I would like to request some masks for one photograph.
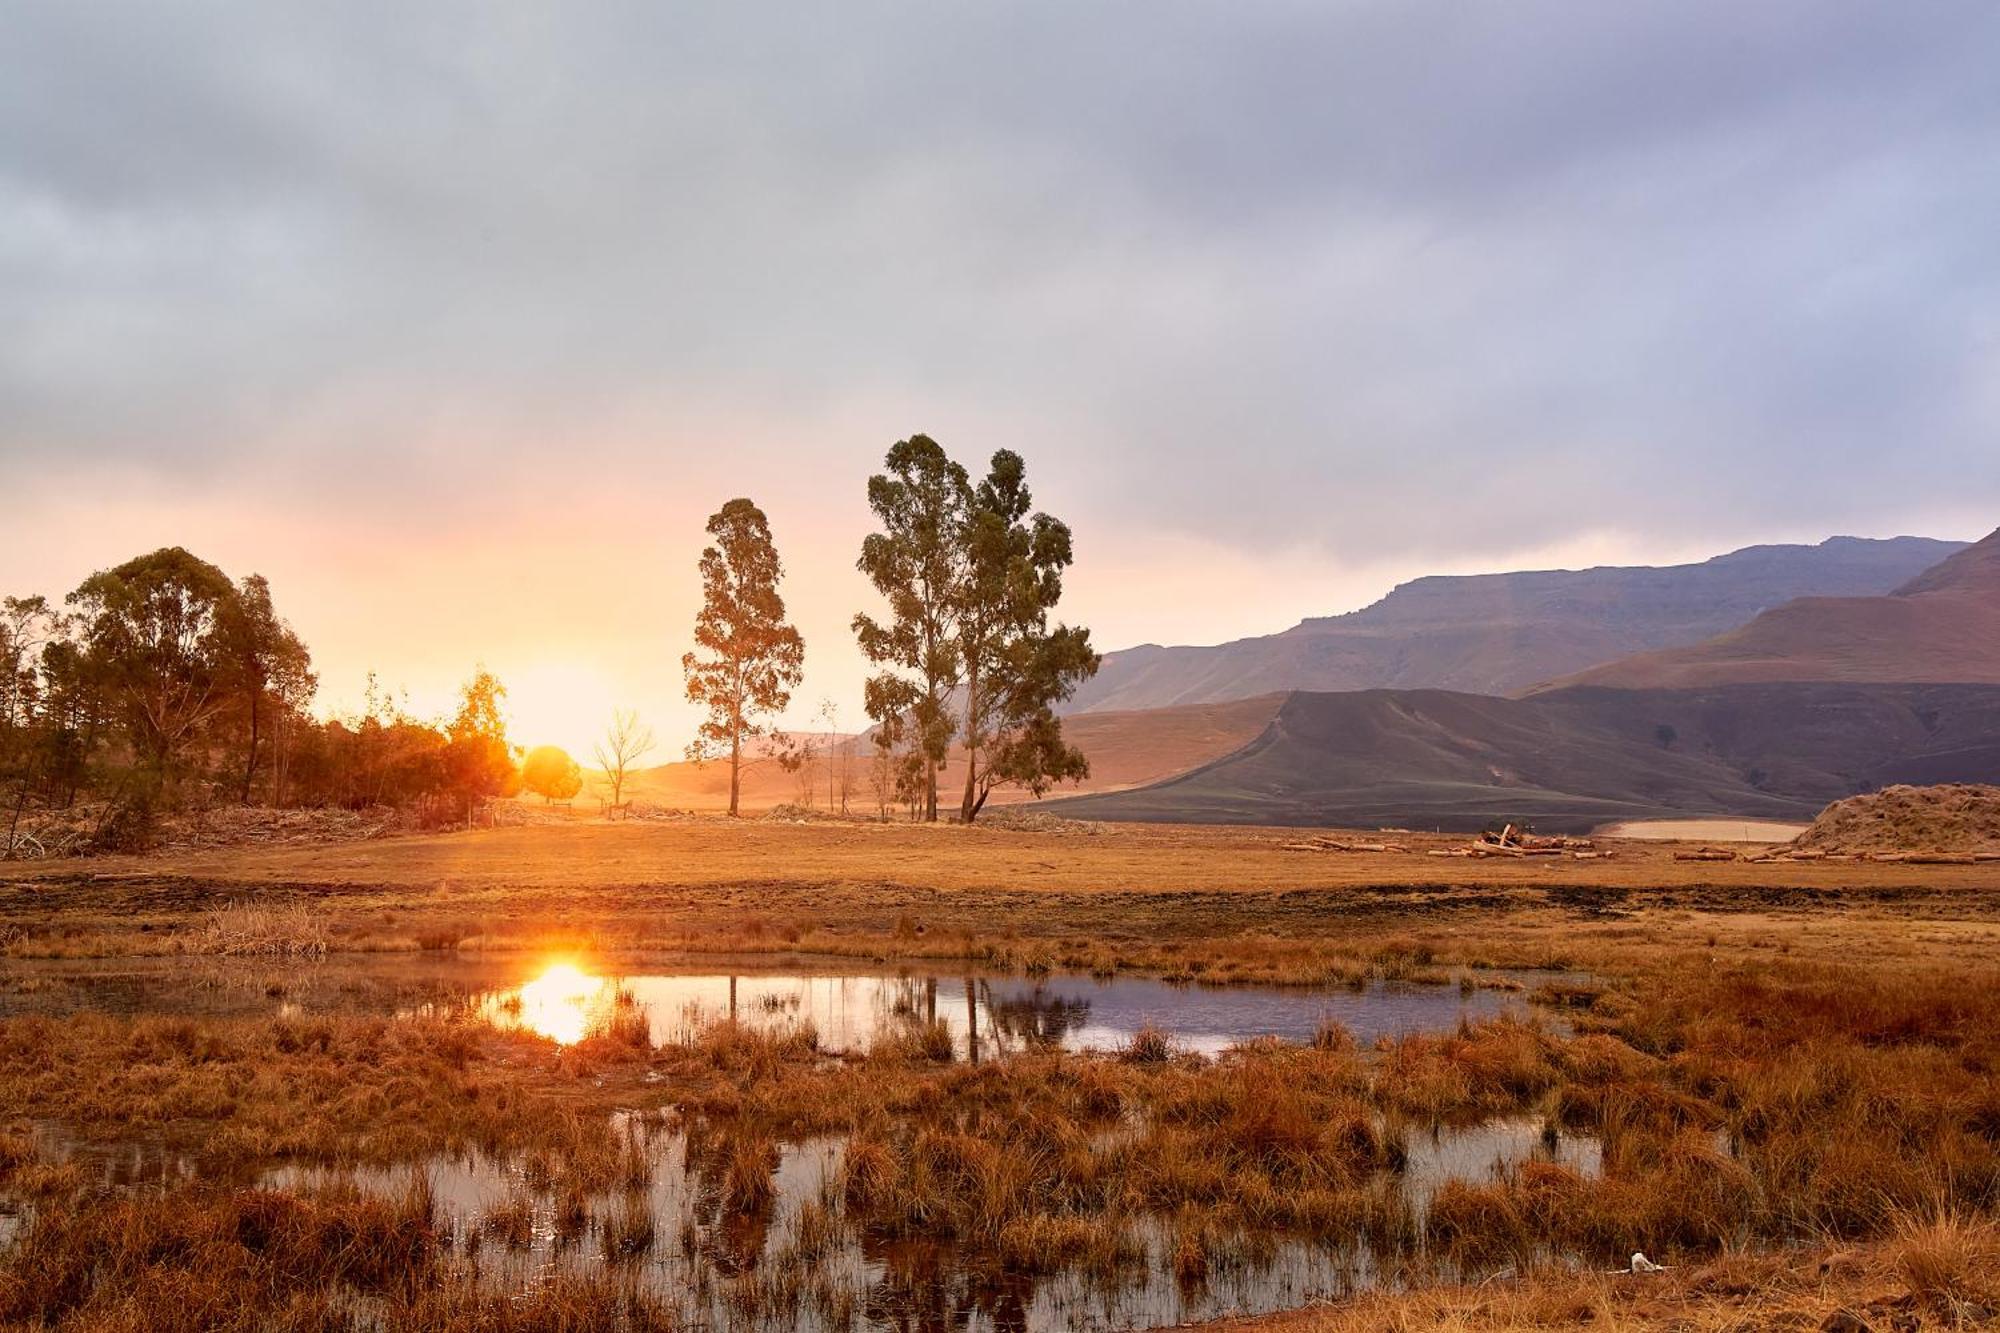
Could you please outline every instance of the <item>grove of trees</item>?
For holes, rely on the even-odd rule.
[[[958,817],[972,822],[996,786],[1015,783],[1040,796],[1056,783],[1088,776],[1086,757],[1065,741],[1055,708],[1099,667],[1086,629],[1049,621],[1062,592],[1062,573],[1073,561],[1071,531],[1056,518],[1032,510],[1023,458],[1005,449],[992,455],[987,476],[977,482],[932,439],[918,434],[891,447],[883,471],[868,481],[868,500],[881,528],[864,539],[858,566],[888,603],[888,620],[857,614],[853,627],[864,655],[883,668],[865,684],[865,704],[880,746],[901,754],[901,789],[916,796],[924,820],[938,819],[938,773],[958,741],[967,761]]]
[[[278,610],[270,583],[255,573],[237,580],[182,547],[166,547],[92,574],[59,603],[39,595],[0,599],[0,856],[13,856],[29,814],[89,808],[98,822],[94,846],[145,846],[161,811],[219,805],[398,807],[426,826],[467,818],[481,803],[522,789],[562,802],[580,792],[585,775],[573,757],[551,746],[520,756],[506,734],[503,684],[482,667],[467,680],[449,719],[418,720],[370,679],[358,714],[323,718],[312,709],[319,684],[308,648]],[[896,442],[866,492],[879,528],[865,537],[857,565],[886,603],[886,614],[854,617],[858,646],[877,669],[864,688],[874,760],[865,779],[882,811],[895,799],[926,821],[939,818],[939,772],[955,753],[966,761],[957,817],[973,821],[997,786],[1014,783],[1038,794],[1088,773],[1086,758],[1065,740],[1056,708],[1099,664],[1087,630],[1052,619],[1074,551],[1068,526],[1033,508],[1022,457],[1002,449],[977,481],[927,435]],[[784,570],[765,512],[739,497],[712,514],[699,563],[703,600],[682,665],[687,698],[705,711],[688,756],[730,761],[729,812],[739,813],[745,752],[787,708],[803,676],[804,642],[789,621],[780,587]],[[822,748],[827,799],[844,810],[853,782],[830,701],[822,705],[823,747],[780,734],[774,750],[799,772],[801,793],[815,790],[810,760]],[[635,765],[654,745],[653,733],[630,711],[617,712],[595,756],[616,809]]]
[[[0,789],[8,802],[0,856],[14,854],[26,813],[98,804],[98,845],[144,847],[162,810],[222,802],[314,806],[396,805],[425,823],[465,817],[479,801],[512,791],[517,777],[499,708],[505,690],[488,672],[478,671],[465,685],[458,714],[441,726],[413,720],[371,685],[360,716],[320,720],[309,710],[317,685],[308,649],[276,610],[267,580],[253,574],[238,582],[181,547],[145,554],[87,577],[59,606],[41,595],[0,599]]]

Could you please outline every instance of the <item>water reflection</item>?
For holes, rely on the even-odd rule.
[[[1362,1044],[1415,1031],[1449,1029],[1463,1020],[1496,1016],[1509,1002],[1500,992],[1384,982],[1336,991],[1189,988],[1146,978],[1012,977],[820,974],[749,971],[719,974],[590,973],[562,959],[521,985],[475,992],[472,1004],[482,1016],[501,1026],[527,1029],[567,1045],[604,1029],[621,1010],[637,1016],[654,1044],[682,1044],[716,1021],[731,1020],[778,1032],[810,1022],[824,1049],[860,1052],[886,1037],[918,1030],[938,1030],[958,1054],[975,1061],[1026,1049],[1111,1050],[1121,1048],[1144,1026],[1163,1028],[1184,1049],[1210,1054],[1258,1036],[1305,1041],[1326,1020],[1344,1024]]]
[[[567,960],[557,962],[507,996],[489,998],[487,1003],[496,1018],[506,1020],[563,1044],[573,1044],[603,1026],[615,996],[615,985],[605,979],[589,976]]]
[[[1130,1258],[1111,1265],[1065,1264],[1050,1272],[1028,1273],[1002,1263],[987,1244],[921,1229],[879,1232],[850,1211],[839,1188],[846,1142],[833,1136],[775,1143],[744,1139],[732,1125],[692,1121],[681,1128],[635,1116],[617,1116],[614,1131],[651,1163],[646,1176],[571,1199],[562,1188],[539,1182],[525,1159],[446,1155],[412,1166],[336,1170],[284,1166],[264,1177],[270,1186],[306,1190],[350,1181],[366,1189],[396,1195],[419,1174],[488,1280],[503,1289],[614,1261],[614,1220],[640,1212],[654,1223],[643,1244],[626,1254],[634,1278],[672,1302],[684,1326],[746,1333],[953,1330],[975,1333],[1021,1333],[1146,1328],[1302,1307],[1372,1287],[1410,1251],[1376,1251],[1364,1234],[1223,1232],[1212,1236],[1203,1274],[1192,1281],[1175,1266],[1175,1219],[1146,1211],[1124,1216]],[[1602,1170],[1597,1140],[1577,1135],[1551,1139],[1536,1116],[1518,1116],[1458,1129],[1409,1127],[1409,1166],[1379,1178],[1421,1212],[1446,1178],[1481,1182],[1503,1177],[1528,1159],[1558,1161],[1589,1178]],[[527,1213],[518,1229],[497,1228],[494,1221],[515,1208]],[[1447,1273],[1474,1280],[1488,1270],[1452,1268]],[[768,1184],[746,1189],[745,1175]]]

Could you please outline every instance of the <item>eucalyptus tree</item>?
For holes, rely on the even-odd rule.
[[[266,748],[274,752],[273,801],[279,801],[291,713],[305,708],[317,686],[308,649],[286,621],[275,611],[267,579],[254,573],[242,579],[234,597],[223,605],[219,623],[222,668],[240,725],[239,736],[243,752],[239,789],[240,802],[248,805]]]
[[[966,754],[966,773],[959,818],[971,823],[997,785],[1017,784],[1040,796],[1057,782],[1087,777],[1090,765],[1080,750],[1066,742],[1054,707],[1097,670],[1100,660],[1085,628],[1049,623],[1063,590],[1063,572],[1074,560],[1069,527],[1046,513],[1034,512],[1022,457],[1003,449],[992,456],[989,472],[973,491],[963,527],[965,570],[957,607],[958,656],[963,668],[961,741]]]
[[[222,570],[179,547],[161,549],[90,576],[66,599],[75,612],[89,670],[141,763],[160,781],[172,784],[205,728],[232,700],[225,622],[234,611],[238,591]]]
[[[958,618],[968,566],[964,537],[973,492],[966,472],[929,436],[917,434],[890,447],[883,472],[868,479],[868,501],[882,528],[865,538],[857,565],[889,605],[886,623],[862,612],[852,622],[863,655],[882,668],[864,684],[864,707],[877,727],[878,745],[903,749],[921,768],[920,816],[928,822],[937,819],[937,772],[946,760],[956,727],[951,703],[960,678]]]
[[[1099,665],[1086,629],[1049,623],[1074,551],[1068,526],[1033,509],[1021,455],[999,450],[979,484],[931,438],[918,434],[891,447],[884,472],[870,478],[868,495],[882,529],[865,539],[859,566],[890,606],[886,624],[862,613],[853,621],[863,653],[884,668],[867,682],[865,700],[881,746],[900,747],[921,770],[921,817],[937,818],[937,775],[956,739],[962,741],[968,768],[959,813],[962,821],[974,820],[995,786],[1015,782],[1040,795],[1055,783],[1087,775],[1087,759],[1065,740],[1054,707]]]
[[[696,650],[683,655],[687,698],[708,712],[687,752],[698,763],[726,751],[730,765],[729,814],[738,815],[744,743],[768,730],[764,718],[783,711],[802,677],[804,643],[788,620],[779,587],[784,570],[765,515],[749,498],[731,499],[708,520],[706,529],[713,540],[699,558],[704,601],[695,623]]]

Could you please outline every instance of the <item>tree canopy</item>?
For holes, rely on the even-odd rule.
[[[788,620],[779,587],[784,571],[765,513],[747,498],[731,499],[707,521],[706,529],[712,539],[699,558],[704,600],[695,623],[696,648],[682,657],[687,698],[707,711],[688,756],[698,762],[726,754],[730,763],[729,814],[738,815],[744,743],[768,730],[764,718],[783,711],[803,675],[804,643]]]
[[[1065,742],[1054,707],[1097,670],[1100,658],[1090,645],[1088,629],[1048,623],[1062,592],[1062,573],[1073,561],[1071,531],[1059,520],[1032,510],[1024,460],[1014,452],[1002,449],[992,456],[989,473],[973,491],[964,523],[965,573],[958,606],[959,656],[964,668],[962,740],[968,761],[960,818],[973,821],[996,785],[1020,784],[1039,796],[1057,782],[1087,777],[1089,766],[1081,751]]]
[[[882,473],[870,478],[867,496],[881,529],[866,536],[858,566],[889,605],[887,621],[859,613],[853,624],[863,654],[883,668],[866,682],[864,701],[881,745],[901,748],[920,771],[923,818],[937,818],[937,775],[956,737],[964,743],[968,772],[959,817],[973,820],[996,784],[1017,782],[1040,794],[1055,782],[1087,775],[1087,760],[1063,739],[1053,708],[1098,667],[1086,630],[1048,623],[1072,555],[1069,528],[1032,508],[1022,457],[1005,449],[993,455],[988,476],[977,484],[930,436],[916,435],[891,447]]]
[[[562,748],[552,745],[543,745],[530,750],[522,761],[520,776],[522,786],[527,790],[543,797],[545,801],[570,800],[582,789],[582,773],[579,764]]]

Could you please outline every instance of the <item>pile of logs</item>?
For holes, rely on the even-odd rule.
[[[1614,853],[1597,850],[1592,839],[1560,836],[1538,836],[1520,829],[1510,823],[1497,833],[1483,833],[1478,840],[1459,848],[1432,850],[1429,855],[1444,857],[1562,857],[1566,855],[1576,859],[1609,859]]]
[[[1283,844],[1282,850],[1304,852],[1357,852],[1380,853],[1407,853],[1409,849],[1406,844],[1383,841],[1356,841],[1339,839],[1321,835],[1316,835],[1308,840]]]
[[[1842,863],[1865,862],[1940,865],[1965,865],[2000,861],[2000,852],[1950,852],[1894,850],[1879,851],[1829,852],[1813,849],[1784,849],[1769,851],[1745,859],[1753,863],[1829,861]]]

